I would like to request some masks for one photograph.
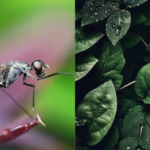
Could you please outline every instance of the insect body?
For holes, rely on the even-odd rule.
[[[41,124],[45,126],[45,125],[40,118],[35,108],[35,86],[31,84],[26,83],[26,77],[28,76],[33,79],[36,80],[40,80],[51,77],[52,76],[60,74],[70,75],[74,75],[75,74],[61,72],[55,73],[45,76],[46,74],[45,69],[50,67],[43,62],[44,61],[38,60],[34,60],[30,66],[28,63],[21,61],[10,61],[4,64],[0,67],[1,72],[0,75],[0,87],[2,87],[6,88],[10,86],[14,81],[16,81],[19,76],[23,74],[23,84],[25,85],[33,88],[33,101],[32,105],[33,109],[35,112],[37,116],[37,117]],[[29,73],[30,70],[34,70],[38,78]]]

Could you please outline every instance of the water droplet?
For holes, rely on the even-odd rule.
[[[96,22],[98,22],[98,19],[96,19]]]
[[[107,11],[104,12],[107,13]]]
[[[129,148],[131,147],[127,147],[127,150],[131,149]]]
[[[108,12],[109,11],[112,9],[108,8]]]
[[[95,14],[96,15],[97,15],[96,11]]]
[[[133,6],[129,5],[129,9],[130,8]]]
[[[104,4],[101,4],[102,7],[104,7]]]
[[[116,35],[119,35],[120,33],[119,29],[116,29]]]
[[[111,26],[114,28],[117,26],[114,24]]]

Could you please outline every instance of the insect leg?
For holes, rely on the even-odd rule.
[[[39,80],[41,80],[47,78],[57,75],[62,74],[66,75],[70,75],[74,76],[74,74],[72,73],[60,72],[56,72],[58,73],[54,73],[41,78],[36,79]]]
[[[46,125],[42,122],[42,121],[40,117],[35,108],[35,86],[31,84],[29,84],[25,82],[26,80],[26,74],[24,74],[23,79],[23,84],[25,85],[33,88],[33,102],[32,100],[33,104],[32,102],[32,107],[34,111],[35,112],[38,119],[40,123],[44,126]]]
[[[13,102],[22,110],[31,118],[33,118],[31,114],[21,105],[12,97],[9,93],[2,88],[0,88]]]

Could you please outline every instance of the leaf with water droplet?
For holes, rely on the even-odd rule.
[[[105,35],[101,32],[95,29],[92,30],[92,28],[90,32],[89,29],[81,27],[76,27],[75,44],[75,53],[79,53],[86,50],[95,44],[98,40],[104,36]]]
[[[117,101],[115,89],[113,84],[112,81],[108,81],[98,87],[87,94],[78,107],[76,112],[76,116],[80,119],[82,120],[82,119],[86,120],[85,127],[84,129],[86,130],[85,134],[85,138],[82,140],[85,140],[88,145],[94,145],[100,142],[107,133],[110,128],[111,127],[115,117],[117,106]]]
[[[83,56],[78,58],[76,62],[76,66],[75,69],[76,67],[75,71],[76,69],[75,78],[76,82],[77,81],[82,78],[91,70],[98,60],[93,56],[90,54],[86,55]]]
[[[146,2],[148,0],[123,0],[123,1],[127,8],[131,8],[136,7]]]
[[[143,102],[147,104],[150,104],[150,63],[141,68],[137,75],[135,82],[135,90],[138,95],[144,99]]]
[[[106,32],[108,37],[114,46],[125,34],[126,34],[130,26],[131,20],[131,16],[129,11],[122,10],[124,11],[116,10],[118,11],[114,11],[109,17],[106,24]]]
[[[110,80],[110,78],[113,82],[116,89],[118,89],[121,84],[122,80],[123,79],[121,74],[120,73],[122,70],[125,64],[125,61],[122,50],[120,43],[118,43],[114,46],[110,43],[112,42],[106,41],[108,42],[104,42],[104,44],[101,50],[101,52],[100,50],[98,55],[97,53],[97,57],[99,61],[96,65],[95,67],[96,73],[95,71],[96,77],[94,78],[98,81],[104,82]]]
[[[135,137],[132,137],[128,138],[121,140],[117,146],[117,149],[115,150],[135,150],[138,145],[138,143],[140,139],[140,138]]]
[[[82,22],[82,26],[97,22],[98,21],[102,20],[108,17],[112,12],[118,8],[121,2],[121,0],[108,0],[110,1],[106,0],[86,0],[82,10],[82,18],[81,16]]]
[[[132,108],[131,111],[128,112],[123,122],[123,138],[132,137],[139,137],[145,140],[146,140],[150,141],[150,114],[149,116],[150,111],[148,107],[148,110],[146,107],[142,106],[136,106]]]

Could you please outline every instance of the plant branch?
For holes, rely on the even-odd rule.
[[[118,88],[117,92],[122,90],[123,89],[124,89],[129,86],[135,83],[135,81],[133,81],[125,85],[119,89]]]
[[[148,46],[144,39],[138,34],[140,37],[145,46],[148,47]]]

